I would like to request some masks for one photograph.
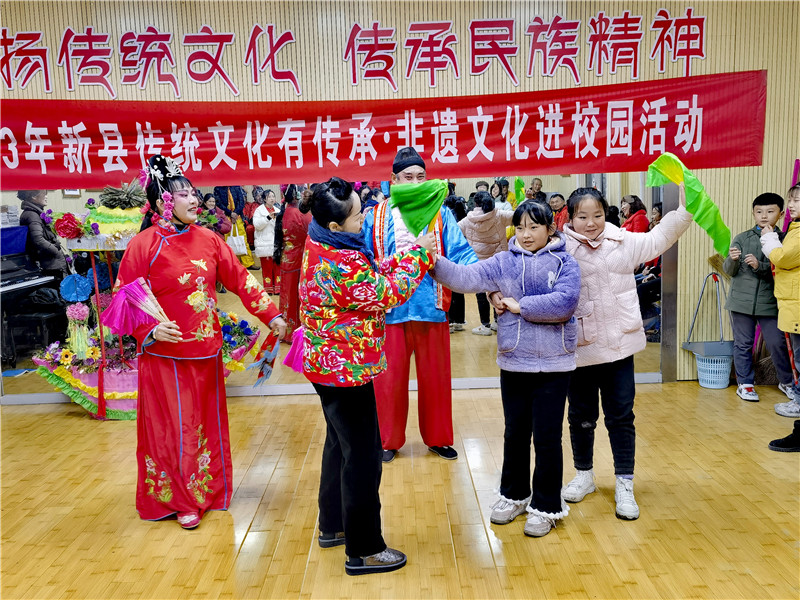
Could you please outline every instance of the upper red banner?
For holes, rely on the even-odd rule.
[[[160,153],[174,158],[196,186],[228,185],[271,182],[311,182],[325,180],[334,174],[350,180],[388,179],[397,148],[414,145],[425,159],[431,177],[448,178],[524,174],[571,174],[645,171],[650,162],[664,151],[674,152],[691,169],[761,165],[766,105],[766,70],[569,89],[480,96],[335,102],[260,103],[254,102],[152,102],[39,100],[3,100],[0,121],[0,186],[4,191],[37,187],[96,189],[133,180],[150,154]]]

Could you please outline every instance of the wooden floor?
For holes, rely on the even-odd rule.
[[[135,513],[135,422],[97,422],[76,405],[2,406],[2,584],[2,598],[634,598],[799,598],[800,453],[780,454],[767,450],[767,441],[790,433],[792,420],[775,415],[772,404],[782,399],[775,388],[760,388],[762,403],[740,402],[733,389],[705,390],[691,383],[639,386],[637,400],[638,447],[635,491],[643,515],[637,522],[623,522],[614,518],[613,473],[605,430],[599,429],[596,463],[599,490],[575,506],[563,524],[541,539],[523,537],[524,518],[502,527],[489,523],[489,515],[501,463],[503,425],[498,391],[458,391],[453,398],[458,461],[446,462],[428,452],[421,442],[412,411],[408,442],[395,461],[384,468],[382,486],[384,533],[389,544],[408,553],[408,566],[393,573],[352,578],[344,574],[342,547],[322,550],[315,543],[317,512],[316,501],[324,428],[317,397],[244,397],[230,399],[235,491],[230,511],[209,513],[197,531],[182,531],[175,521],[144,522]],[[565,442],[565,462],[571,466],[571,452]]]

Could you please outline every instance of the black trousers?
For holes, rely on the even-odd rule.
[[[635,392],[633,355],[615,362],[576,368],[569,385],[569,397],[568,420],[575,468],[579,470],[593,469],[593,450],[595,430],[599,416],[598,396],[603,409],[605,426],[608,432],[616,475],[629,475],[634,473],[635,451],[635,433],[633,408]]]
[[[505,497],[512,500],[523,500],[532,494],[531,507],[547,513],[561,513],[561,491],[563,470],[562,432],[567,393],[571,373],[526,373],[501,370],[500,378],[503,407],[505,420],[504,453],[500,492]],[[535,462],[533,478],[530,477],[530,456],[531,436],[534,444]]]
[[[450,307],[448,313],[448,323],[465,323],[465,298],[463,294],[454,292],[452,294]]]
[[[353,557],[367,556],[383,551],[386,547],[381,531],[379,487],[382,473],[382,451],[373,383],[350,387],[336,387],[313,384],[320,397],[327,426],[327,434],[323,452],[319,495],[320,531],[327,533],[345,532],[346,540],[346,555]]]
[[[491,305],[485,292],[477,293],[476,295],[479,313],[479,318],[482,325],[489,327],[490,325],[490,311]]]

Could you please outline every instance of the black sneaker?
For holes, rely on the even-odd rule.
[[[385,550],[379,553],[364,557],[349,557],[345,564],[345,570],[348,575],[357,575],[373,573],[381,573],[393,571],[402,568],[406,563],[407,559],[406,555],[397,550],[387,547]]]
[[[432,446],[428,448],[430,451],[447,460],[453,460],[457,459],[458,455],[456,450],[450,446]]]
[[[320,532],[318,540],[320,547],[325,548],[329,548],[342,545],[346,543],[345,534],[344,532],[330,533],[326,533]]]
[[[382,456],[382,462],[387,463],[392,462],[396,456],[398,451],[396,450],[385,450],[384,448]]]
[[[770,450],[781,452],[800,452],[800,420],[795,420],[793,432],[787,437],[771,441],[768,446]]]

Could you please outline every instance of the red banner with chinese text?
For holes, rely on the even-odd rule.
[[[133,180],[147,157],[157,152],[175,158],[194,185],[203,186],[277,182],[316,182],[336,175],[351,180],[388,179],[397,148],[413,144],[425,159],[429,175],[438,178],[479,177],[503,174],[572,174],[646,171],[647,165],[664,151],[674,152],[691,169],[761,165],[764,138],[767,74],[763,70],[570,89],[477,96],[359,101],[270,103],[240,102],[160,102],[36,100],[3,100],[0,118],[0,187],[4,190],[40,188],[100,188]]]

